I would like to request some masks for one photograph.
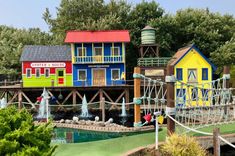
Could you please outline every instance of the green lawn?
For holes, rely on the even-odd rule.
[[[127,136],[118,138],[99,141],[90,142],[82,143],[61,144],[59,146],[56,150],[54,154],[56,156],[118,156],[130,150],[138,147],[147,145],[152,144],[155,142],[155,134],[154,132],[150,132],[148,133],[135,135],[131,136]],[[162,141],[165,139],[166,129],[167,128],[163,128],[163,130],[159,132],[159,140]]]
[[[144,146],[155,143],[155,135],[154,131],[149,133],[141,134],[131,136],[127,136],[113,139],[98,141],[81,143],[61,144],[59,145],[54,154],[54,156],[118,156],[130,150],[141,146]],[[218,125],[215,127],[219,127],[222,134],[224,134],[235,133],[235,123],[233,124],[228,124]],[[163,128],[163,130],[159,132],[159,141],[163,141],[165,140],[166,132],[166,128]],[[211,127],[207,127],[199,129],[200,130],[204,132],[212,132],[215,126],[209,126]],[[191,132],[188,134],[195,136],[200,136],[202,135],[195,133]]]
[[[235,123],[230,123],[232,124],[227,124],[212,126],[207,127],[199,129],[197,129],[204,132],[208,132],[212,133],[213,132],[213,128],[217,127],[220,128],[220,133],[223,134],[228,134],[235,133]],[[202,135],[197,133],[191,132],[188,134],[195,136],[202,136]]]

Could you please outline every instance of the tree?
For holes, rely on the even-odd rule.
[[[207,9],[194,9],[188,8],[190,9],[186,9],[177,11],[176,15],[171,15],[167,14],[161,18],[155,19],[148,23],[157,29],[157,35],[156,39],[162,47],[161,51],[169,53],[173,53],[181,47],[191,43],[195,43],[199,48],[205,55],[205,56],[210,57],[210,54],[213,52],[227,41],[229,41],[235,32],[235,19],[230,15],[223,15],[223,16],[218,13],[212,13]]]
[[[10,27],[4,26],[0,26],[0,57],[2,58],[0,62],[0,74],[10,75],[14,77],[19,75],[19,74],[21,70],[21,66],[20,61],[19,61],[23,46],[26,45],[43,45],[52,43],[52,36],[47,33],[41,32],[40,29],[35,28],[26,30],[24,29],[18,29]]]
[[[55,150],[56,146],[52,147],[50,145],[52,135],[52,131],[53,129],[50,124],[50,123],[38,126],[34,125],[32,116],[26,111],[28,110],[23,109],[19,111],[15,108],[13,107],[9,107],[0,110],[0,155],[9,155],[22,156],[20,155],[29,156],[33,155],[35,156],[39,156],[43,155],[47,156],[52,155],[53,151]]]
[[[235,65],[235,39],[233,38],[229,41],[228,41],[223,45],[219,47],[216,51],[211,54],[213,55],[211,55],[214,62],[220,67],[227,65]]]

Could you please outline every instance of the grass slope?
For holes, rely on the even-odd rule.
[[[130,136],[126,136],[118,138],[99,141],[89,142],[85,143],[81,143],[61,144],[59,145],[54,154],[56,156],[107,156],[118,156],[130,150],[138,147],[147,145],[152,144],[155,142],[155,135],[154,131],[149,133],[141,134]],[[165,139],[166,129],[167,128],[163,128],[163,130],[159,132],[159,141],[163,141]]]
[[[119,156],[124,153],[130,150],[141,146],[144,146],[155,143],[155,134],[156,133],[152,132],[150,133],[140,134],[131,136],[127,136],[118,138],[99,141],[80,143],[63,144],[59,144],[59,145],[54,154],[54,156],[107,156]],[[199,129],[200,131],[207,132],[212,132],[214,127],[219,127],[222,134],[224,134],[235,133],[235,123],[231,124],[226,124],[214,126],[207,127]],[[166,132],[166,128],[163,128],[163,130],[159,132],[159,141],[163,141],[165,140]],[[193,132],[188,133],[193,136],[201,136],[203,135],[195,133]]]

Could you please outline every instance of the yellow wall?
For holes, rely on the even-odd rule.
[[[175,76],[176,78],[176,69],[178,68],[182,68],[183,76],[183,80],[181,80],[182,82],[187,83],[188,83],[188,69],[197,69],[197,81],[199,85],[199,87],[201,87],[203,86],[199,84],[203,84],[205,85],[202,87],[207,88],[211,88],[211,84],[208,83],[207,82],[211,82],[212,80],[212,68],[210,64],[194,49],[192,49],[176,64],[174,70]],[[190,98],[191,100],[191,89],[194,87],[186,87],[184,84],[183,88],[185,89],[186,95],[186,105],[194,105],[192,106],[201,105],[209,105],[210,97],[210,93],[209,93],[207,102],[204,101],[203,103],[202,99],[202,93],[200,89],[198,89],[198,93],[199,99],[198,101],[193,101],[188,99]],[[208,80],[202,80],[202,68],[208,68]],[[176,82],[175,93],[175,100],[176,98],[177,88],[179,89],[182,87],[179,82]],[[191,103],[188,101],[192,101]],[[206,83],[208,84],[205,84],[203,83]]]

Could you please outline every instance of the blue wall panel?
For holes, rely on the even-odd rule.
[[[106,85],[122,84],[125,82],[122,80],[112,81],[111,78],[111,69],[120,69],[120,78],[121,80],[121,76],[122,72],[125,72],[125,68],[123,63],[115,64],[95,65],[89,65],[85,64],[73,65],[73,82],[74,86],[82,86],[86,85],[87,86],[91,86],[92,84],[92,69],[97,69],[101,68],[106,70]],[[87,78],[86,82],[82,81],[78,81],[78,70],[80,69],[86,69],[87,71]]]

